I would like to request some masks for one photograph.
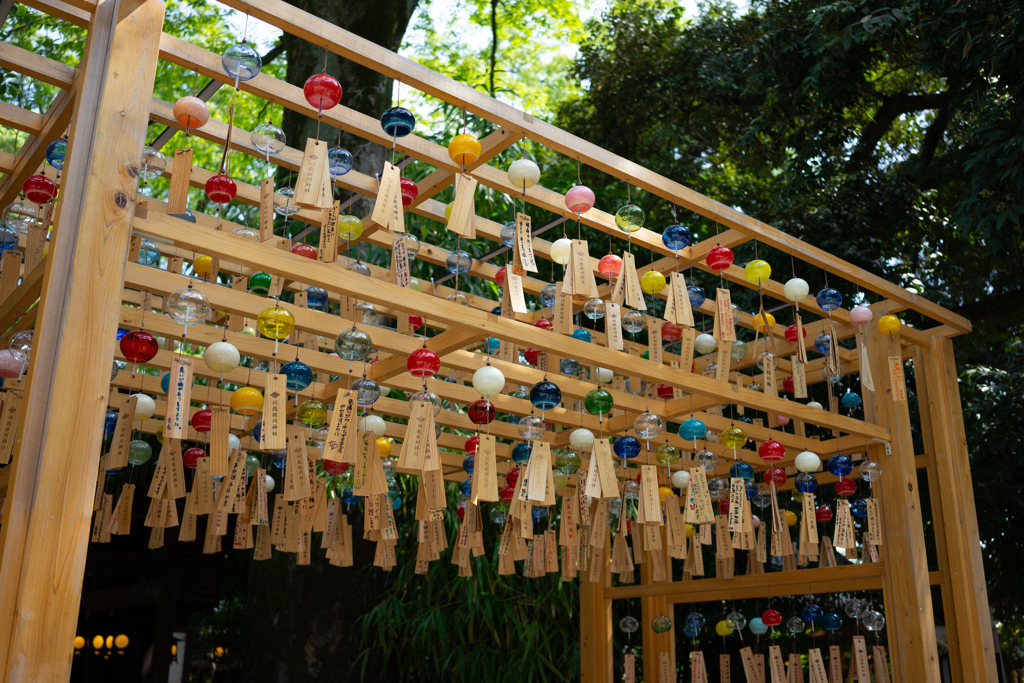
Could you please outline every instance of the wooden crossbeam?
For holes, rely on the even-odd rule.
[[[16,156],[14,168],[3,179],[0,189],[0,206],[6,206],[13,201],[21,191],[25,179],[34,174],[45,159],[46,148],[49,143],[63,134],[67,127],[73,111],[74,93],[63,89],[56,97],[44,115],[39,134],[30,136],[23,145]]]
[[[435,298],[384,282],[367,291],[363,276],[276,250],[269,251],[247,242],[182,221],[153,214],[148,218],[135,221],[139,229],[184,247],[227,257],[246,266],[267,268],[287,278],[313,280],[326,288],[382,305],[440,320],[450,325],[489,330],[491,336],[551,352],[560,357],[570,357],[616,370],[627,376],[638,376],[676,386],[684,390],[751,407],[871,438],[890,439],[886,430],[851,418],[824,413],[797,403],[747,390],[726,387],[712,379],[648,362],[577,340]]]
[[[326,48],[339,55],[480,116],[499,125],[523,132],[532,140],[663,198],[757,239],[766,244],[857,284],[880,295],[903,303],[926,316],[966,332],[972,329],[967,319],[858,267],[686,187],[495,99],[478,90],[437,73],[411,60],[337,26],[327,24],[299,8],[279,0],[223,0],[224,4],[261,19],[291,34]],[[644,241],[646,236],[635,233],[632,239]]]

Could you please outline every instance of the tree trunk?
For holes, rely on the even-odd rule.
[[[356,536],[353,568],[329,567],[317,537],[310,566],[296,567],[296,556],[275,550],[271,560],[249,563],[247,597],[243,612],[241,657],[234,658],[236,668],[225,678],[253,683],[359,680],[361,664],[356,661],[361,650],[362,632],[356,620],[377,604],[373,573],[374,544],[361,540],[362,517],[357,513],[349,516]],[[319,0],[315,3],[301,0],[291,4],[391,50],[398,49],[418,0]],[[392,104],[393,80],[329,53],[326,72],[339,79],[343,89],[341,105],[377,118]],[[309,76],[324,70],[324,49],[287,34],[281,38],[287,60],[287,82],[301,87]],[[341,145],[354,155],[354,168],[371,176],[381,171],[386,152],[382,146],[342,132]],[[282,126],[290,146],[303,150],[306,138],[317,134],[317,120],[285,109]],[[369,663],[363,680],[372,683],[399,680],[383,663]],[[338,130],[322,124],[319,137],[333,147],[338,142]]]
[[[398,50],[418,0],[316,0],[294,0],[292,4],[342,28],[391,50]],[[342,86],[343,93],[340,105],[377,119],[393,103],[393,81],[371,70],[330,53],[327,57],[327,73],[337,78]],[[301,87],[309,76],[324,70],[325,49],[285,33],[282,40],[287,60],[287,82]],[[369,175],[380,174],[385,156],[385,147],[347,133],[341,133],[341,146],[353,153],[355,170]],[[290,146],[303,150],[306,138],[317,134],[317,119],[285,109],[282,126]],[[332,147],[337,144],[339,130],[322,124],[319,137]]]

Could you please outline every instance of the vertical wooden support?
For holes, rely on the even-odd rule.
[[[98,465],[113,348],[110,342],[116,330],[138,178],[138,167],[148,121],[165,6],[158,0],[100,0],[95,7],[80,67],[59,213],[44,273],[34,345],[27,377],[26,414],[33,417],[20,425],[5,517],[0,536],[0,664],[11,681],[67,681],[70,673],[92,509],[93,486]]]
[[[885,535],[884,553],[885,571],[883,583],[890,644],[898,643],[899,647],[892,652],[894,679],[902,681],[936,681],[940,678],[935,630],[917,476],[907,400],[895,400],[890,373],[889,357],[901,357],[899,335],[891,337],[872,327],[864,336],[875,386],[872,403],[873,421],[889,429],[891,456],[877,445],[872,448],[873,457],[883,466],[883,477],[875,484]]]
[[[581,683],[612,683],[613,677],[612,614],[612,601],[605,597],[605,590],[610,587],[609,552],[611,545],[609,529],[605,544],[606,550],[599,556],[592,556],[590,561],[603,561],[605,565],[602,581],[591,583],[581,571],[578,581],[580,588],[580,627]]]
[[[655,595],[641,597],[641,624],[643,663],[642,681],[654,683],[676,683],[675,669],[676,654],[675,649],[675,631],[674,604],[669,602],[666,595]],[[663,634],[656,634],[651,627],[652,620],[661,614],[673,619],[673,628]],[[639,565],[642,585],[653,584],[653,558],[647,553],[646,561]],[[663,680],[661,672],[661,661],[663,654],[668,654],[672,675],[668,681]],[[643,552],[636,547],[633,552]]]
[[[922,417],[928,412],[934,451],[929,453],[937,490],[932,488],[933,506],[941,505],[944,521],[943,528],[951,603],[945,605],[946,610],[954,612],[956,628],[949,641],[950,651],[958,650],[962,680],[996,682],[997,676],[990,610],[988,600],[959,389],[951,339],[933,335],[931,348],[920,352],[923,362],[920,371],[925,374],[927,386],[927,405],[921,404]]]
[[[944,615],[944,623],[947,637],[950,675],[953,683],[965,683],[962,670],[959,647],[955,644],[959,642],[956,609],[951,591],[950,572],[950,563],[946,538],[946,524],[951,521],[946,518],[951,515],[945,508],[938,481],[934,463],[935,444],[931,417],[928,407],[931,403],[929,382],[926,377],[926,357],[923,348],[915,348],[914,365],[915,385],[920,411],[921,432],[925,453],[929,459],[929,464],[925,469],[929,487],[930,509],[935,539],[939,572],[941,576],[940,591]]]

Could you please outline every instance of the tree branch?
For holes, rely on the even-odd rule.
[[[869,124],[865,128],[858,143],[857,148],[851,156],[850,163],[854,165],[860,165],[870,161],[879,142],[898,117],[904,114],[917,111],[943,108],[953,100],[953,92],[914,95],[907,93],[901,93],[885,97]]]

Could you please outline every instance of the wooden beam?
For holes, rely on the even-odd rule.
[[[288,278],[315,281],[326,289],[437,320],[453,326],[486,329],[492,336],[554,353],[560,357],[572,357],[588,363],[618,370],[624,375],[634,375],[680,387],[685,391],[711,396],[726,402],[749,406],[857,435],[886,440],[890,438],[885,429],[854,419],[817,410],[795,402],[725,385],[712,379],[654,363],[487,313],[438,299],[385,282],[375,282],[375,287],[367,290],[364,277],[328,264],[313,262],[285,252],[262,249],[256,245],[182,221],[151,213],[150,218],[137,220],[136,225],[141,230],[198,252],[220,255],[247,266],[263,268]]]
[[[855,580],[858,590],[872,590],[880,588],[885,565],[881,563],[866,563],[862,564],[751,575],[737,575],[730,579],[708,578],[657,584],[628,585],[610,589],[607,594],[610,599],[622,599],[658,595],[667,596],[672,603],[711,602],[726,599],[745,599],[848,591]]]
[[[76,77],[76,68],[48,58],[42,55],[16,46],[6,42],[0,42],[0,67],[65,90],[71,89]]]
[[[44,124],[44,118],[41,114],[4,102],[0,102],[0,124],[33,135],[40,135]]]
[[[579,617],[580,639],[581,683],[611,683],[614,669],[613,662],[613,644],[612,603],[608,596],[611,576],[609,569],[609,561],[611,544],[610,529],[606,534],[604,552],[594,550],[589,560],[603,562],[605,566],[601,579],[596,582],[590,582],[584,572],[579,572],[580,608]]]
[[[25,179],[36,173],[45,158],[46,146],[52,141],[60,137],[66,129],[73,110],[74,94],[63,89],[56,97],[45,114],[40,134],[29,137],[17,154],[14,169],[4,177],[0,189],[0,206],[6,206],[13,201],[21,191]]]
[[[920,365],[915,361],[915,375],[924,375],[927,386],[927,402],[921,402],[922,422],[927,411],[933,443],[934,480],[938,489],[930,489],[933,513],[941,513],[945,549],[951,602],[944,602],[945,611],[955,614],[955,627],[949,642],[950,650],[957,649],[962,670],[961,679],[995,683],[998,678],[991,620],[970,468],[956,368],[951,340],[934,336],[932,348],[919,351]]]
[[[967,332],[972,328],[968,320],[901,287],[788,235],[731,207],[712,200],[685,186],[666,178],[489,96],[470,86],[457,82],[394,52],[336,26],[328,24],[297,7],[278,0],[223,0],[226,5],[261,19],[293,35],[326,48],[339,55],[510,129],[520,131],[532,140],[620,179],[630,182],[664,199],[715,220],[728,228],[734,229],[886,297],[900,301],[929,317]],[[564,215],[564,203],[557,213]],[[634,240],[645,238],[634,233]]]
[[[885,336],[873,325],[864,335],[874,386],[869,406],[865,401],[865,415],[890,429],[894,437],[890,443],[891,455],[875,444],[871,449],[872,457],[882,465],[884,476],[872,487],[879,505],[885,543],[879,549],[886,568],[884,585],[887,625],[890,643],[899,643],[892,655],[894,678],[905,681],[939,680],[939,666],[922,518],[918,479],[914,454],[906,388],[902,387],[903,399],[895,396],[900,387],[892,378],[891,357],[901,358],[899,335]],[[901,359],[898,369],[902,375],[903,368]]]
[[[163,22],[164,4],[153,0],[101,0],[91,23],[81,66],[56,232],[44,269],[41,302],[23,409],[32,419],[21,420],[0,542],[0,660],[14,680],[65,680],[70,676],[71,652],[81,594],[92,507],[92,487],[98,464],[117,312],[133,214],[136,182],[124,160],[140,159],[157,63],[157,46]]]

